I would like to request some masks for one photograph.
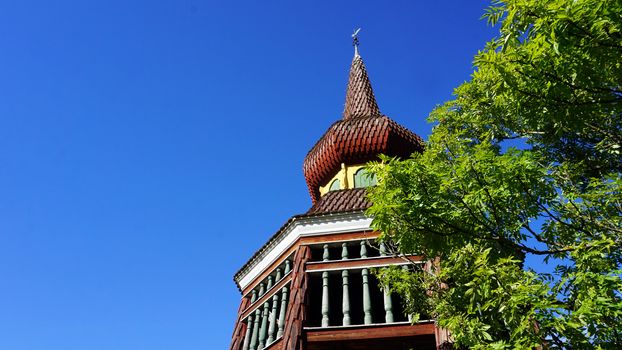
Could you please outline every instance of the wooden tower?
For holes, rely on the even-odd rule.
[[[441,332],[436,328],[433,320],[423,318],[414,325],[403,311],[400,298],[381,289],[370,268],[402,264],[405,268],[414,268],[402,258],[387,255],[383,246],[376,246],[375,239],[379,234],[370,229],[371,219],[363,213],[369,205],[365,197],[365,188],[375,183],[367,174],[363,164],[376,159],[379,154],[402,157],[422,151],[423,143],[420,137],[380,113],[363,61],[356,50],[351,66],[343,118],[333,123],[305,157],[303,168],[313,205],[306,213],[291,217],[250,259],[233,277],[242,294],[230,350],[351,350],[380,349],[384,350],[435,349],[439,347]]]

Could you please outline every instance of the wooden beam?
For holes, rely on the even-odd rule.
[[[306,329],[306,336],[307,342],[324,342],[367,339],[405,337],[423,335],[435,335],[435,326],[433,322],[428,323],[423,323],[412,325],[408,324],[396,325],[375,325],[359,327],[345,327],[322,329]]]
[[[409,264],[409,261],[399,257],[391,257],[387,256],[385,257],[379,257],[365,258],[346,260],[342,260],[323,262],[308,262],[306,266],[306,272],[317,272],[335,270],[342,270],[347,269],[377,267],[405,264]],[[423,261],[422,257],[414,256],[408,258],[411,261]]]
[[[329,243],[342,242],[364,240],[372,240],[376,239],[380,234],[376,231],[359,231],[357,232],[352,232],[333,234],[326,234],[322,235],[301,237],[300,242],[301,245],[311,245],[321,243]]]

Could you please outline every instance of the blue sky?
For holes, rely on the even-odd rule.
[[[0,349],[15,350],[227,349],[240,297],[231,276],[290,216],[306,211],[311,204],[301,170],[305,154],[342,111],[348,71],[353,52],[349,33],[361,26],[361,49],[381,111],[425,138],[432,128],[424,120],[434,106],[450,98],[452,89],[470,77],[473,56],[495,32],[480,18],[488,1],[286,1],[226,2],[191,0],[159,1],[0,1]]]

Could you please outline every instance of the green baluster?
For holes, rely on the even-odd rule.
[[[343,291],[342,304],[342,308],[343,318],[342,325],[346,326],[351,324],[350,313],[349,288],[349,284],[348,282],[349,278],[348,271],[344,270],[342,273],[342,285]],[[342,245],[342,255],[341,253],[342,260],[348,260],[348,252],[347,243],[343,242]]]
[[[252,314],[248,316],[246,324],[247,324],[247,327],[244,339],[242,350],[247,350],[249,349],[250,339],[252,332],[253,320],[253,316]]]
[[[364,324],[372,324],[371,306],[370,291],[369,282],[369,278],[368,276],[369,272],[367,268],[363,268],[362,271],[363,293],[363,298],[364,320]]]
[[[343,326],[347,326],[351,324],[350,311],[349,288],[349,275],[348,270],[343,270],[342,273],[343,296],[342,303],[343,320],[342,322]]]
[[[268,275],[268,281],[266,290],[270,290],[272,287],[274,282],[273,278],[274,277],[270,275],[269,277]]]
[[[385,256],[387,255],[387,251],[386,246],[384,243],[380,243],[380,248],[379,246],[380,254],[381,256]]]
[[[384,299],[385,319],[385,323],[393,323],[394,319],[392,309],[392,305],[391,294],[388,288],[384,288]]]
[[[287,307],[288,287],[286,286],[282,288],[281,305],[279,313],[278,327],[277,338],[281,337],[283,335],[285,322],[286,312]]]
[[[327,244],[324,244],[323,247],[323,261],[328,261],[330,260],[329,247]]]
[[[321,311],[322,313],[322,319],[321,323],[322,327],[329,327],[329,291],[328,287],[329,283],[329,274],[325,271],[322,275],[323,282],[322,305]]]
[[[253,328],[252,335],[250,343],[250,350],[255,350],[257,349],[257,345],[259,326],[259,321],[261,314],[261,312],[259,308],[255,310],[255,314]]]
[[[264,304],[262,317],[261,326],[259,334],[259,349],[263,349],[264,348],[266,344],[265,343],[267,332],[267,327],[269,308],[269,303],[266,301]]]
[[[275,281],[277,282],[281,280],[282,276],[282,269],[279,267],[277,267],[276,272],[276,276]]]
[[[276,292],[272,298],[272,311],[270,312],[268,336],[267,345],[269,345],[275,338],[274,339],[276,328],[276,320],[279,297],[277,292]]]
[[[291,264],[290,260],[286,260],[285,263],[285,267],[284,274],[286,274],[290,272],[291,268]]]
[[[402,268],[405,272],[408,272],[409,270],[408,265],[403,265]],[[406,316],[408,317],[408,321],[412,323],[413,318],[411,313]]]
[[[369,284],[369,278],[368,276],[369,272],[367,268],[363,268],[361,272],[362,273],[363,293],[364,324],[372,324],[371,305]],[[365,241],[361,241],[360,244],[361,248],[360,252],[361,258],[367,258],[367,249]]]
[[[257,292],[254,288],[252,291],[251,300],[251,304],[255,302],[257,299]]]

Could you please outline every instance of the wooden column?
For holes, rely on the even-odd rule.
[[[254,303],[256,301],[257,297],[257,291],[254,289],[252,290],[251,303]]]
[[[250,343],[250,350],[256,350],[257,348],[259,328],[259,324],[261,313],[260,308],[258,308],[255,312],[254,318],[253,329],[251,338]]]
[[[247,327],[243,344],[242,350],[248,350],[249,348],[250,340],[251,336],[253,319],[253,315],[252,314],[248,316],[246,324],[247,324]]]
[[[392,309],[393,309],[391,297],[391,293],[389,292],[388,288],[383,288],[384,299],[385,319],[385,323],[393,323],[394,319]],[[381,257],[382,256],[387,256],[387,251],[386,246],[384,243],[380,243],[380,247],[379,248]]]
[[[322,327],[329,327],[329,299],[328,272],[322,272],[322,291],[321,308],[322,318],[321,323]],[[329,261],[330,257],[329,251],[329,247],[326,243],[323,246],[323,261]]]
[[[271,276],[268,276],[268,280],[267,284],[266,291],[270,290],[270,289],[273,285],[274,284],[274,280],[273,276],[269,275]]]
[[[312,255],[309,246],[301,246],[295,254],[292,275],[291,289],[290,298],[285,319],[285,329],[283,337],[281,350],[305,350],[305,346],[302,332],[304,318],[306,314],[307,296],[307,290],[308,280],[305,271],[305,265]]]
[[[321,326],[324,327],[329,327],[329,315],[330,311],[329,306],[329,273],[326,271],[322,273],[322,298],[321,311],[322,315]]]
[[[386,256],[387,254],[386,245],[384,243],[380,243],[379,252],[380,250],[380,255],[382,256]]]
[[[369,272],[367,268],[363,268],[362,271],[363,295],[363,300],[364,320],[364,324],[372,324],[371,304],[370,289],[369,284],[369,280],[368,276]]]
[[[281,305],[279,314],[278,327],[277,338],[281,337],[282,336],[284,331],[285,321],[287,306],[288,287],[286,285],[282,290],[281,301]]]
[[[275,281],[278,282],[281,280],[282,276],[282,271],[281,267],[277,267],[276,270],[276,274]]]
[[[361,274],[362,272],[363,294],[363,300],[364,320],[364,324],[372,324],[371,306],[371,302],[369,282],[369,276],[368,278],[369,271],[367,268],[363,268]],[[361,241],[361,250],[360,252],[361,258],[367,258],[367,254],[366,243],[365,241]]]
[[[439,350],[452,350],[453,348],[453,344],[451,341],[451,337],[448,330],[443,328],[439,328],[437,324],[435,322],[435,329],[436,349]]]
[[[349,289],[349,275],[348,270],[343,270],[342,273],[343,299],[342,297],[342,310],[343,316],[342,325],[347,326],[351,324],[350,310]]]
[[[342,273],[342,310],[343,316],[342,325],[347,326],[351,324],[350,310],[349,289],[349,274],[348,270],[343,270]],[[342,260],[348,260],[348,254],[347,243],[342,243]]]
[[[233,350],[237,350],[240,348],[240,344],[245,341],[245,335],[247,332],[248,327],[247,323],[243,322],[241,317],[243,312],[244,312],[250,303],[249,297],[244,297],[246,298],[242,298],[238,312],[238,317],[236,321],[236,325],[233,334],[230,349]]]
[[[272,311],[270,312],[269,319],[269,326],[267,344],[269,344],[275,339],[276,323],[276,319],[279,300],[279,295],[277,291],[272,298]]]
[[[266,301],[263,306],[263,311],[261,321],[261,325],[259,337],[259,349],[263,349],[264,348],[266,344],[265,342],[267,334],[267,326],[269,310],[269,303],[270,302]]]
[[[407,318],[408,316],[408,321],[412,323],[413,319],[413,317],[411,313],[408,313]],[[408,265],[403,265],[402,268],[403,271],[408,272],[409,272],[409,268]]]
[[[384,299],[385,319],[385,323],[393,323],[394,321],[393,313],[392,311],[393,307],[392,305],[391,294],[388,288],[384,288],[383,292],[384,294]]]

